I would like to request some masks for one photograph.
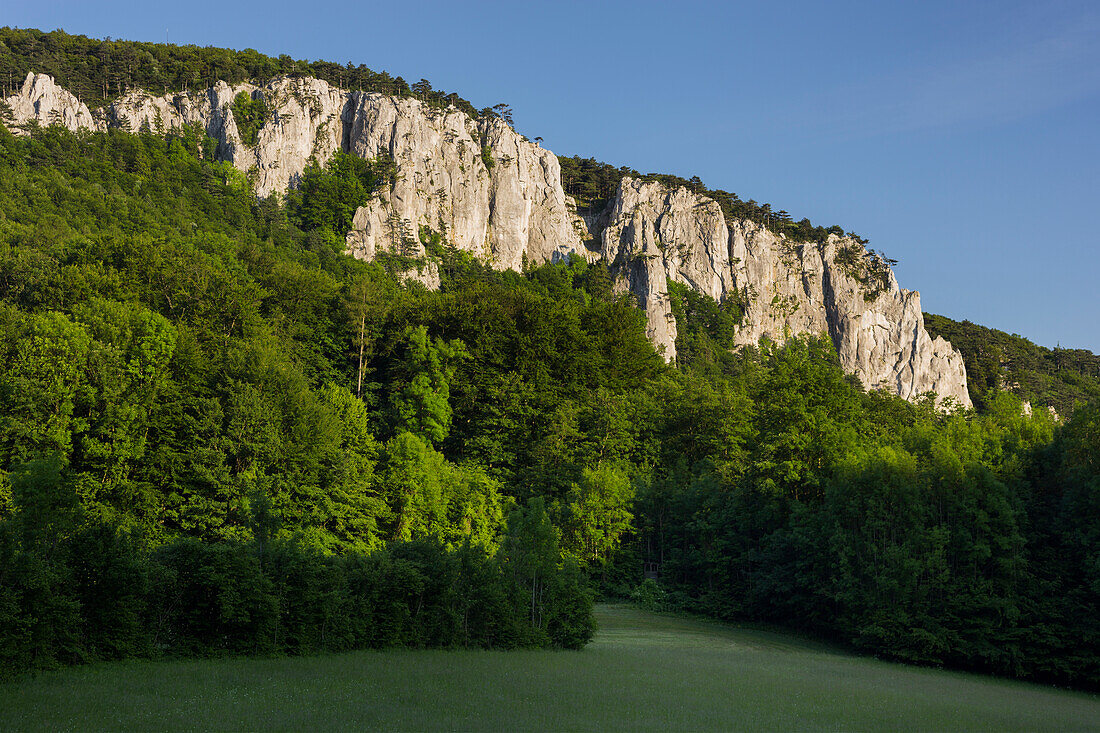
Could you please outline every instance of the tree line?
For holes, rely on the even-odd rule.
[[[434,107],[445,108],[452,105],[474,117],[479,113],[472,104],[455,93],[436,90],[424,79],[411,84],[399,76],[393,77],[387,71],[376,72],[362,64],[296,60],[285,54],[274,58],[251,49],[240,51],[222,48],[90,38],[57,30],[51,32],[3,27],[0,31],[0,80],[6,97],[18,90],[28,72],[50,74],[59,85],[73,93],[94,110],[135,89],[164,93],[198,91],[214,85],[219,80],[232,84],[247,82],[262,84],[277,76],[316,77],[343,89],[372,92],[401,97],[415,97]]]
[[[817,243],[824,240],[831,234],[845,236],[845,230],[837,225],[826,227],[812,224],[807,217],[797,221],[785,210],[774,211],[771,204],[742,199],[735,193],[706,187],[698,176],[687,179],[675,175],[656,173],[642,174],[627,166],[617,167],[589,158],[559,156],[564,191],[577,200],[578,208],[587,213],[596,214],[603,210],[617,189],[622,179],[627,176],[645,181],[654,181],[672,189],[683,187],[695,194],[710,198],[719,204],[728,225],[740,219],[756,223],[795,242]],[[869,242],[853,233],[847,233],[861,244]]]

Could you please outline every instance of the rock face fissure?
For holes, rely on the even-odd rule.
[[[386,251],[423,258],[426,253],[419,239],[420,227],[431,227],[447,243],[502,269],[556,260],[576,254],[590,261],[602,257],[610,264],[618,292],[631,291],[647,314],[649,338],[668,361],[675,358],[676,325],[668,295],[668,281],[679,282],[717,300],[737,296],[744,313],[737,343],[755,345],[763,336],[777,342],[801,333],[828,335],[837,348],[842,365],[869,389],[883,389],[910,400],[933,390],[941,402],[949,398],[970,407],[962,355],[942,338],[931,339],[924,328],[919,293],[900,289],[889,267],[874,268],[864,247],[854,240],[833,235],[819,243],[796,243],[747,220],[726,221],[717,202],[684,189],[625,177],[604,212],[582,219],[562,189],[557,156],[522,137],[499,119],[473,119],[457,109],[433,109],[414,99],[342,90],[314,78],[277,78],[264,85],[218,83],[206,91],[158,96],[133,90],[104,109],[92,111],[47,75],[30,73],[19,93],[7,98],[9,125],[17,132],[23,123],[60,124],[71,130],[116,128],[157,131],[196,124],[217,141],[216,156],[247,174],[261,197],[295,186],[310,161],[323,164],[339,149],[367,159],[392,158],[396,173],[392,182],[356,212],[347,240],[348,252],[366,260]],[[268,113],[251,146],[244,143],[233,114],[234,99],[242,92],[265,103]],[[438,264],[430,262],[406,274],[430,287],[439,287]]]

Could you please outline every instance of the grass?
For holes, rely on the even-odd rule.
[[[738,628],[710,621],[653,615],[624,605],[598,607],[600,633],[583,652],[386,651],[299,658],[247,659],[107,663],[46,673],[0,686],[0,730],[126,729],[401,730],[733,730],[1100,730],[1100,697],[987,677],[903,666],[854,656],[792,636]]]

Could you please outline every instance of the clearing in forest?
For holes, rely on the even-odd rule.
[[[596,608],[600,629],[594,642],[580,652],[409,651],[361,652],[316,657],[107,663],[46,673],[0,686],[0,730],[116,729],[351,730],[808,730],[1100,730],[1100,697],[989,677],[905,666],[854,656],[792,636],[740,628],[710,621],[652,614],[628,606],[606,605]]]

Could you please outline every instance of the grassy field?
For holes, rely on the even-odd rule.
[[[582,652],[387,651],[300,658],[111,663],[64,670],[0,686],[0,730],[176,729],[291,730],[313,729],[458,730],[789,730],[1100,730],[1100,697],[973,675],[914,668],[852,656],[790,636],[738,628],[701,620],[658,616],[625,606],[600,606],[598,638]]]

